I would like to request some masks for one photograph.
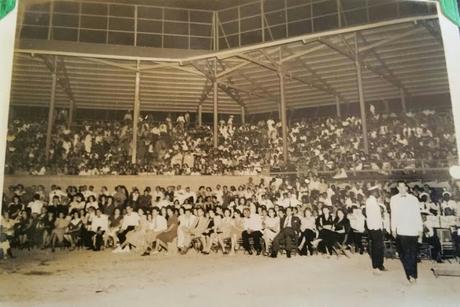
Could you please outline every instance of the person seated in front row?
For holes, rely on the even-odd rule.
[[[306,208],[304,211],[303,217],[301,217],[301,235],[299,239],[299,245],[300,255],[307,256],[309,251],[312,256],[314,250],[313,246],[313,242],[317,236],[317,232],[315,223],[315,219],[310,208]]]
[[[263,238],[265,242],[265,251],[266,255],[268,255],[270,251],[269,250],[273,240],[279,232],[280,230],[280,217],[276,215],[276,211],[272,208],[271,207],[268,211],[268,217],[267,215],[263,222],[264,229],[263,234]],[[281,212],[283,211],[278,211]]]
[[[297,216],[293,215],[293,211],[291,207],[287,207],[285,210],[286,215],[280,221],[280,231],[273,240],[271,254],[271,258],[276,258],[281,244],[285,245],[286,255],[289,259],[291,256],[291,252],[297,245],[298,240],[300,232],[301,221]]]
[[[177,235],[177,245],[180,253],[185,254],[190,246],[191,241],[192,237],[192,230],[195,228],[198,221],[196,216],[192,214],[191,209],[188,208],[184,210],[184,214],[179,217],[179,225]]]
[[[168,206],[167,209],[167,230],[156,236],[156,244],[154,254],[158,253],[162,250],[168,251],[168,244],[174,241],[177,237],[177,231],[179,222],[176,213],[172,207]],[[176,248],[177,246],[173,247]]]
[[[246,251],[250,255],[254,254],[253,253],[249,240],[252,238],[255,251],[256,251],[257,255],[260,255],[262,250],[261,243],[261,239],[263,235],[262,232],[262,221],[260,216],[256,212],[256,206],[253,204],[251,204],[250,208],[246,208],[243,210],[244,218],[244,230],[242,233],[243,246]]]
[[[167,222],[166,218],[160,214],[160,209],[157,207],[153,207],[151,215],[147,222],[147,230],[145,236],[145,241],[146,249],[142,255],[145,256],[149,255],[153,248],[153,244],[156,240],[158,235],[164,232],[168,229]]]

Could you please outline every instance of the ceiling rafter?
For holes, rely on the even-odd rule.
[[[73,94],[65,65],[65,63],[62,57],[57,57],[56,62],[56,68],[54,65],[50,60],[48,56],[44,56],[40,55],[39,57],[43,60],[48,69],[51,73],[55,72],[57,76],[57,80],[62,89],[66,94],[71,102],[75,102],[74,94]]]

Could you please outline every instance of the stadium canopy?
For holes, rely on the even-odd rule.
[[[54,107],[69,108],[71,123],[75,108],[112,109],[134,109],[135,115],[142,111],[198,111],[200,121],[202,112],[213,112],[216,132],[218,113],[237,114],[252,114],[279,111],[286,136],[286,111],[314,106],[336,105],[338,114],[343,103],[360,103],[362,117],[365,113],[365,102],[400,99],[404,111],[406,100],[418,96],[449,93],[446,65],[436,9],[433,3],[403,0],[323,0],[187,1],[162,2],[167,4],[180,3],[183,8],[140,3],[55,1],[21,1],[17,31],[11,102],[13,106],[50,106],[50,126]]]

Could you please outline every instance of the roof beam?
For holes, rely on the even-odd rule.
[[[128,70],[133,71],[137,71],[137,67],[134,65],[118,63],[108,60],[101,59],[97,58],[83,57],[81,58],[84,59],[90,62],[101,64],[103,64],[111,66]]]
[[[280,62],[283,63],[287,62],[291,60],[296,59],[319,50],[325,48],[325,45],[321,44],[312,48],[295,53],[294,54],[291,50],[290,53],[291,55],[287,57],[282,58]]]
[[[422,21],[422,24],[435,39],[442,47],[443,45],[443,43],[441,33],[435,29],[430,21]]]
[[[370,49],[369,52],[374,56],[381,66],[386,73],[387,82],[388,81],[392,81],[392,84],[404,91],[406,95],[410,96],[410,93],[405,88],[400,80],[396,77],[392,71],[385,62],[380,56],[375,49]],[[366,45],[368,45],[367,39],[359,32],[356,32],[357,37]]]
[[[74,101],[75,102],[74,96],[71,88],[70,83],[65,65],[65,63],[62,57],[59,57],[59,61],[56,62],[56,67],[54,67],[54,65],[47,56],[39,56],[44,62],[50,72],[56,72],[57,74],[57,80],[61,87],[64,92],[68,97],[70,101]]]
[[[360,49],[360,57],[364,59],[372,50],[378,47],[392,42],[418,33],[421,29],[420,27],[416,27],[414,28],[409,30],[398,35],[388,37],[388,38],[375,42],[371,44],[368,44]]]
[[[315,80],[319,81],[323,86],[324,87],[319,87],[312,84],[312,87],[314,87],[331,95],[332,96],[337,97],[343,102],[344,102],[348,103],[347,99],[330,86],[327,81],[326,81],[310,66],[303,61],[302,61],[298,58],[295,61],[305,69],[311,73]],[[291,49],[285,48],[285,52],[292,53]]]
[[[372,65],[366,63],[366,64],[362,63],[364,64],[364,68],[382,78],[392,85],[398,88],[401,88],[401,83],[390,76],[384,74],[378,69]],[[341,47],[334,43],[328,40],[324,39],[319,39],[319,41],[327,46],[331,49],[342,55],[347,58],[354,63],[355,62],[355,58],[354,54],[342,49]]]

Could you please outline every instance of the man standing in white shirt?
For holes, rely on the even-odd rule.
[[[384,244],[383,223],[382,215],[380,206],[377,200],[378,194],[378,186],[374,186],[368,189],[370,195],[369,196],[366,201],[366,219],[369,236],[371,247],[371,252],[372,266],[375,274],[380,274],[381,271],[386,271],[383,265],[384,261]]]
[[[391,228],[393,236],[396,238],[399,251],[399,255],[405,271],[406,276],[410,283],[415,283],[417,279],[417,249],[418,237],[423,233],[423,224],[420,211],[420,207],[418,199],[414,196],[408,193],[408,188],[405,182],[399,181],[397,186],[399,193],[391,198],[390,204],[391,210]]]

